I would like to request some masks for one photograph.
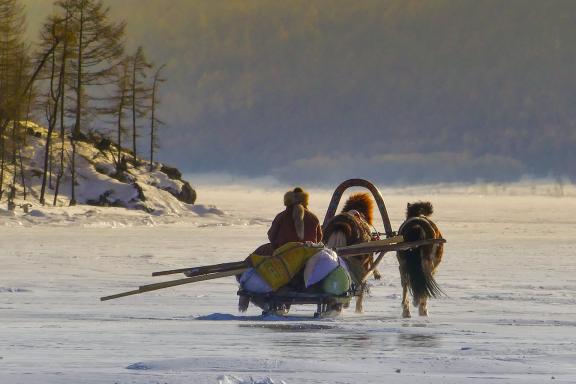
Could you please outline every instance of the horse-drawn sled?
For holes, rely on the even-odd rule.
[[[398,231],[393,231],[381,193],[371,182],[361,179],[350,179],[340,184],[333,193],[322,226],[324,233],[323,243],[291,242],[276,249],[272,255],[259,255],[258,251],[241,261],[205,266],[154,272],[152,276],[157,276],[184,273],[186,278],[141,286],[135,290],[104,297],[103,301],[180,285],[235,275],[241,285],[238,291],[240,311],[245,311],[250,303],[259,306],[265,314],[286,314],[293,305],[316,305],[315,318],[340,313],[342,309],[348,307],[352,299],[356,298],[356,311],[361,312],[368,279],[373,276],[379,278],[377,267],[388,252],[397,252],[403,289],[402,305],[404,318],[410,316],[408,292],[412,292],[414,305],[419,307],[419,315],[427,315],[426,301],[428,297],[435,297],[442,292],[433,277],[434,271],[441,259],[444,240],[435,224],[429,218],[433,207],[428,203],[408,204],[407,218]],[[370,192],[351,196],[346,202],[342,211],[337,214],[337,210],[344,192],[351,187],[364,187]],[[384,226],[384,232],[376,231],[372,218],[373,201],[375,202]]]

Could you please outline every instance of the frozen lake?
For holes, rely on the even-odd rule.
[[[253,306],[244,317],[237,314],[236,280],[229,278],[187,285],[100,303],[99,297],[158,281],[150,276],[152,271],[241,260],[266,239],[266,231],[275,213],[282,209],[282,190],[219,186],[199,188],[200,204],[214,204],[228,214],[174,218],[155,225],[140,218],[121,222],[76,219],[57,225],[15,225],[13,220],[2,227],[0,286],[0,384],[87,383],[91,384],[236,383],[572,383],[576,382],[576,262],[574,251],[576,220],[576,196],[562,197],[449,192],[389,191],[384,197],[395,230],[402,221],[406,202],[427,199],[435,205],[435,219],[449,243],[437,279],[449,297],[430,301],[430,318],[401,319],[399,275],[395,256],[389,253],[380,269],[384,279],[373,282],[363,315],[353,314],[353,305],[340,319],[314,320],[312,306],[295,307],[288,318],[261,318]],[[311,190],[311,208],[322,220],[331,192]]]

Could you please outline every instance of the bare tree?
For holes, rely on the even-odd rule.
[[[158,146],[157,131],[158,126],[165,124],[156,116],[156,110],[160,102],[158,96],[158,90],[161,83],[166,81],[161,77],[161,73],[165,66],[166,65],[161,65],[156,71],[154,75],[151,98],[150,111],[150,159],[149,168],[151,173],[153,169],[154,153]]]
[[[124,23],[114,23],[109,20],[109,8],[104,6],[102,0],[58,0],[56,4],[63,9],[70,18],[68,29],[73,36],[75,57],[70,63],[70,72],[75,80],[72,86],[74,101],[74,106],[69,109],[74,119],[74,126],[72,131],[71,140],[72,151],[71,156],[71,196],[70,205],[76,205],[75,193],[76,175],[75,165],[76,161],[76,145],[75,140],[82,137],[82,122],[92,111],[89,101],[90,96],[86,91],[87,87],[109,83],[112,72],[123,52]]]
[[[65,75],[64,71],[66,55],[65,48],[58,53],[56,49],[52,49],[51,59],[48,71],[48,87],[45,106],[48,125],[48,129],[45,146],[44,156],[43,173],[40,196],[40,203],[45,205],[45,197],[48,169],[52,159],[52,138],[53,132],[56,126],[59,114],[59,109],[63,109],[61,95],[64,89]],[[67,20],[56,17],[50,17],[44,26],[41,36],[43,46],[54,47],[58,45],[61,40],[65,39],[65,28]],[[50,176],[52,174],[50,166]]]
[[[71,64],[71,70],[75,77],[74,92],[75,100],[73,137],[81,136],[82,128],[82,117],[87,113],[88,103],[84,99],[90,96],[85,92],[86,87],[105,84],[108,80],[123,51],[124,23],[114,23],[109,20],[109,8],[104,6],[102,0],[58,0],[57,5],[70,15],[71,20],[69,31],[74,34],[75,49],[75,59]]]
[[[127,131],[124,125],[124,121],[131,102],[131,96],[130,92],[131,86],[131,58],[129,57],[121,61],[115,70],[114,79],[114,87],[113,94],[106,98],[108,105],[100,109],[100,113],[112,116],[115,124],[117,151],[117,155],[115,159],[116,171],[117,174],[122,173],[122,148],[123,138]]]
[[[130,94],[132,121],[132,145],[134,162],[136,161],[137,153],[137,141],[138,133],[137,118],[145,116],[149,108],[147,104],[150,97],[150,90],[145,85],[144,80],[147,76],[147,70],[153,66],[146,60],[143,49],[140,45],[134,55],[130,57],[131,75]]]
[[[12,153],[11,157],[12,173],[12,180],[11,182],[13,194],[12,199],[16,198],[16,187],[18,171],[18,155],[20,155],[20,164],[22,166],[21,149],[26,136],[25,127],[21,123],[23,115],[28,122],[31,101],[33,93],[31,88],[28,93],[28,97],[23,98],[21,92],[17,93],[20,99],[17,105],[16,113],[11,125],[12,127],[10,141],[11,139]],[[20,62],[17,68],[18,80],[19,78],[18,85],[23,86],[26,81],[26,77],[29,72],[30,64],[31,64],[26,55],[22,55],[20,58]],[[24,198],[26,197],[24,175],[23,171],[21,166],[22,179],[22,183],[24,194]]]
[[[70,7],[64,7],[65,12],[63,29],[62,33],[63,39],[60,64],[61,65],[60,70],[60,118],[60,143],[59,166],[58,172],[54,189],[53,207],[57,204],[61,181],[64,175],[65,147],[66,142],[65,115],[65,107],[67,80],[69,78],[67,70],[68,70],[67,62],[70,58],[74,59],[74,53],[71,49],[74,36],[70,29],[71,19]]]

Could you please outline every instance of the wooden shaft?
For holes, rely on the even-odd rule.
[[[141,293],[143,293],[139,290],[131,290],[133,291],[129,291],[121,293],[103,297],[100,298],[100,301],[105,301],[115,299],[122,297],[133,295]]]
[[[105,301],[123,297],[143,293],[175,286],[196,282],[203,281],[241,274],[249,268],[246,267],[224,272],[214,273],[206,275],[187,278],[145,285],[141,286],[136,290],[129,291],[99,298],[101,301]]]
[[[403,235],[398,235],[393,237],[379,240],[370,241],[352,245],[344,246],[336,249],[336,253],[340,250],[350,250],[367,246],[373,247],[381,245],[387,245],[391,244],[400,243],[404,241]]]
[[[230,262],[224,263],[205,266],[184,268],[169,270],[154,272],[153,271],[152,276],[158,276],[174,274],[181,273],[188,273],[190,277],[202,275],[210,273],[227,271],[229,270],[241,268],[248,265],[244,260],[239,262]]]
[[[381,251],[376,260],[373,262],[372,266],[366,273],[362,278],[360,282],[365,283],[367,280],[374,272],[386,253],[385,251]]]
[[[391,244],[385,245],[387,244],[372,246],[371,247],[370,243],[363,243],[367,245],[361,247],[349,249],[346,247],[339,248],[335,251],[339,254],[338,255],[345,258],[349,257],[356,256],[378,252],[384,251],[382,252],[398,251],[410,249],[419,247],[425,245],[445,243],[446,241],[443,239],[426,239],[428,240],[423,240],[411,242],[406,242]]]
[[[139,288],[140,291],[144,292],[176,286],[190,283],[214,279],[241,274],[249,268],[245,267],[246,268],[241,268],[222,272],[218,272],[200,276],[191,277],[180,279],[157,283],[150,284],[141,286]]]
[[[198,267],[191,267],[154,272],[153,271],[152,276],[160,276],[181,273],[188,273],[190,277],[198,276],[218,272],[222,272],[243,267],[247,267],[248,263],[244,260],[239,262],[230,262]],[[399,235],[390,238],[362,243],[349,246],[341,247],[336,249],[337,252],[348,252],[348,250],[352,250],[368,246],[372,248],[382,245],[386,245],[403,242],[403,236]]]

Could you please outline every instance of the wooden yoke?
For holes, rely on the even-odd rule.
[[[325,227],[331,218],[332,219],[335,215],[342,196],[345,190],[352,187],[363,187],[367,189],[371,192],[380,212],[385,230],[386,237],[391,237],[395,235],[392,229],[386,208],[380,191],[369,181],[362,179],[349,179],[340,184],[336,189],[333,194],[322,226]]]

